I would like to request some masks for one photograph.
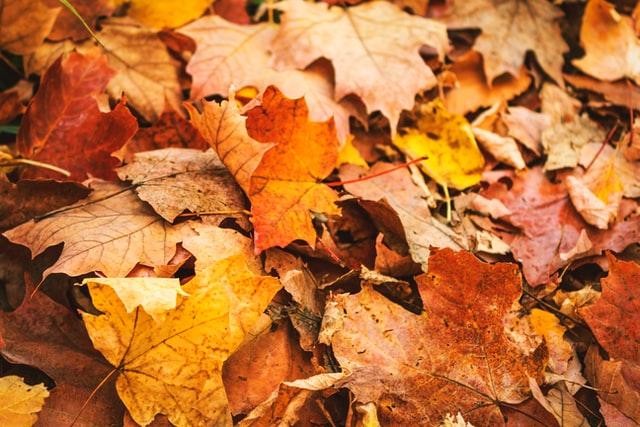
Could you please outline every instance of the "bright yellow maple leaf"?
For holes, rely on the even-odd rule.
[[[145,25],[149,27],[158,29],[163,28],[174,28],[179,27],[199,17],[204,13],[208,6],[212,4],[213,0],[182,0],[179,2],[172,0],[131,0],[128,11],[128,15]],[[125,3],[125,1],[119,1],[119,3]]]
[[[416,128],[406,130],[405,134],[394,137],[393,143],[403,152],[411,158],[428,157],[420,163],[421,169],[439,184],[461,190],[476,184],[480,181],[482,171],[484,164],[484,158],[476,143],[471,126],[463,116],[451,113],[445,107],[441,100],[437,99],[426,104],[421,105],[417,114],[417,121]]]
[[[116,390],[134,420],[141,425],[148,425],[158,413],[164,413],[175,426],[200,425],[231,425],[231,417],[221,377],[222,364],[244,339],[245,334],[257,320],[281,286],[276,278],[253,274],[242,254],[218,261],[200,272],[182,288],[189,296],[179,296],[175,309],[166,312],[164,322],[158,323],[139,306],[129,314],[112,287],[93,282],[88,285],[94,305],[103,315],[83,314],[83,319],[94,345],[117,370]]]
[[[34,415],[41,410],[44,403],[45,398],[50,395],[44,384],[39,384],[32,386],[25,383],[22,378],[15,376],[0,377],[0,424],[4,427],[24,427],[33,425],[37,420],[37,415]]]

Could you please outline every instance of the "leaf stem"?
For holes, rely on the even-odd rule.
[[[380,176],[388,174],[393,172],[397,170],[405,168],[411,165],[427,159],[428,157],[424,156],[396,166],[387,170],[383,171],[370,175],[362,177],[355,179],[344,181],[337,181],[326,183],[327,186],[331,187],[335,187],[342,186],[346,184],[356,183],[376,178]]]
[[[0,167],[13,166],[28,165],[50,170],[61,174],[68,177],[72,174],[66,170],[50,164],[33,160],[27,159],[14,159],[5,162],[0,160]]]
[[[58,0],[61,4],[67,8],[72,14],[76,16],[87,31],[96,42],[102,47],[106,50],[108,50],[94,32],[84,19],[73,5],[67,0]]]

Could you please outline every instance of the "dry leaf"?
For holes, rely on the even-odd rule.
[[[222,260],[202,271],[183,287],[189,297],[180,297],[175,309],[167,312],[164,322],[158,324],[139,307],[134,313],[127,313],[123,304],[111,288],[88,284],[94,305],[104,314],[97,316],[85,313],[83,319],[94,345],[118,371],[116,386],[118,393],[136,422],[143,425],[150,423],[158,412],[165,413],[175,426],[201,425],[231,425],[231,416],[222,381],[222,364],[239,345],[280,287],[276,278],[257,276],[248,269],[242,255]]]
[[[276,7],[284,13],[279,31],[273,42],[274,64],[279,69],[296,67],[303,69],[319,58],[324,57],[332,61],[336,78],[335,97],[339,100],[352,93],[360,96],[370,113],[378,109],[388,118],[393,134],[402,109],[410,110],[413,106],[416,93],[435,86],[437,80],[418,54],[418,49],[425,44],[435,48],[441,59],[448,47],[448,43],[445,26],[434,21],[409,15],[390,3],[382,1],[375,1],[349,8],[328,7],[325,3],[310,3],[299,0],[288,0],[278,3]]]
[[[136,197],[134,193],[125,186],[95,180],[91,185],[94,191],[86,199],[38,221],[30,221],[4,233],[9,240],[28,247],[34,257],[50,247],[64,242],[64,247],[58,260],[43,273],[43,277],[60,271],[74,277],[99,270],[109,277],[125,277],[138,262],[152,266],[168,264],[175,253],[175,245],[186,237],[195,234],[188,223],[183,223],[172,226],[166,223],[147,206]]]
[[[505,72],[517,77],[520,73],[527,51],[533,51],[539,63],[547,74],[559,84],[562,84],[563,54],[569,50],[561,34],[558,22],[563,15],[560,9],[544,0],[503,1],[499,0],[468,0],[455,2],[446,21],[448,29],[479,28],[482,32],[475,42],[474,49],[482,54],[485,74],[488,84]]]
[[[440,100],[436,100],[418,106],[416,128],[404,129],[404,134],[395,137],[393,143],[412,159],[427,157],[424,161],[420,162],[420,168],[440,185],[447,186],[462,190],[479,182],[484,164],[484,159],[477,145],[470,125],[464,117],[448,112]]]
[[[508,128],[508,134],[517,140],[537,155],[542,154],[542,137],[543,131],[551,125],[551,121],[549,116],[543,113],[538,113],[523,107],[514,106],[516,107],[509,107],[507,114],[501,116],[502,120]]]
[[[62,8],[61,7],[49,8],[43,0],[2,0],[0,3],[0,49],[9,51],[18,55],[24,55],[35,51],[45,38],[51,31],[58,15]]]
[[[584,89],[599,93],[603,96],[605,100],[613,104],[635,109],[640,109],[640,87],[626,80],[622,81],[610,82],[594,79],[587,76],[579,75],[574,75],[564,74],[564,79],[570,84],[579,89]]]
[[[128,0],[129,6],[127,12],[128,16],[132,17],[146,26],[157,29],[179,27],[202,15],[213,2],[213,0],[183,0],[178,4],[173,0]]]
[[[219,211],[220,218],[236,215],[245,209],[245,199],[233,178],[213,151],[203,152],[199,150],[180,148],[168,148],[136,154],[132,163],[118,169],[117,172],[120,179],[131,182],[135,186],[135,191],[142,200],[148,202],[160,216],[172,223],[184,210],[195,213],[214,214]]]
[[[636,161],[632,161],[625,156],[626,151],[620,148],[616,149],[608,145],[603,147],[601,143],[592,143],[584,146],[581,150],[579,164],[585,167],[591,164],[585,175],[585,182],[593,182],[599,180],[601,181],[609,175],[614,173],[618,179],[625,197],[632,198],[640,197],[640,183],[638,179],[640,175],[640,164]],[[608,189],[601,185],[600,191]],[[604,180],[605,185],[608,180]]]
[[[495,401],[518,403],[527,397],[529,391],[528,376],[540,377],[544,358],[542,347],[530,354],[526,354],[506,337],[504,326],[505,315],[517,303],[521,292],[518,268],[513,264],[486,265],[469,253],[444,249],[436,252],[429,260],[429,272],[416,278],[426,311],[418,316],[387,300],[368,286],[356,295],[336,295],[332,299],[338,306],[343,326],[334,333],[331,340],[335,355],[342,367],[353,373],[344,382],[359,402],[376,402],[381,423],[385,425],[413,425],[425,422],[438,423],[447,413],[463,411],[467,414],[467,420],[475,425],[502,425],[503,419]]]
[[[589,0],[584,12],[580,34],[580,40],[586,55],[579,59],[573,60],[573,64],[582,71],[601,80],[612,81],[625,77],[633,79],[636,83],[640,84],[640,41],[635,33],[632,20],[629,16],[621,15],[616,11],[614,5],[604,0]]]
[[[0,424],[7,427],[22,427],[31,426],[37,422],[37,413],[41,410],[45,400],[50,395],[44,384],[39,384],[32,386],[25,383],[23,379],[17,376],[5,376],[0,378]]]
[[[51,32],[47,37],[49,40],[58,41],[69,38],[73,40],[82,40],[91,37],[91,35],[84,26],[82,22],[66,7],[62,7]],[[97,21],[102,16],[110,16],[115,7],[113,1],[109,0],[72,0],[72,4],[83,19],[93,30],[96,30]],[[52,8],[61,6],[60,0],[45,0],[45,3]]]
[[[320,182],[333,170],[338,158],[338,143],[333,122],[309,122],[305,99],[289,100],[271,86],[265,92],[259,105],[248,111],[246,124],[249,135],[256,141],[278,143],[265,153],[252,175],[248,194],[252,204],[251,208],[256,252],[275,246],[283,247],[297,239],[303,240],[315,247],[316,233],[311,221],[311,212],[338,214],[340,209],[333,203],[338,197],[333,190]]]
[[[469,51],[453,63],[449,70],[455,74],[457,82],[455,86],[446,92],[445,99],[445,104],[448,110],[456,114],[464,114],[475,111],[481,107],[488,107],[498,102],[510,100],[526,90],[532,80],[523,65],[516,76],[508,75],[502,75],[495,79],[490,86],[487,82],[482,66],[482,57],[476,51]]]
[[[104,57],[84,56],[77,53],[71,53],[65,58],[59,58],[44,75],[38,91],[29,106],[26,113],[17,138],[17,147],[21,154],[31,159],[53,164],[69,171],[71,175],[67,178],[58,173],[42,168],[31,168],[24,171],[23,178],[52,178],[82,181],[89,175],[111,180],[116,177],[112,169],[120,162],[111,154],[127,142],[137,130],[137,122],[122,102],[117,105],[113,112],[106,113],[100,112],[95,97],[103,91],[114,72],[108,67]]]

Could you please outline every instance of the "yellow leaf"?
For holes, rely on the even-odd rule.
[[[222,364],[244,339],[245,334],[257,320],[280,287],[276,278],[254,275],[243,256],[239,255],[221,260],[198,273],[183,289],[190,297],[179,297],[175,309],[167,312],[164,322],[158,324],[143,310],[139,308],[129,314],[112,287],[88,283],[94,306],[104,314],[97,316],[85,313],[83,319],[94,345],[118,371],[116,390],[135,421],[143,426],[150,423],[157,413],[164,413],[175,426],[200,425],[231,425],[231,417],[221,377]]]
[[[24,383],[23,379],[17,376],[7,376],[0,378],[0,425],[4,427],[22,427],[34,425],[37,420],[37,415],[34,415],[41,410],[44,403],[45,398],[50,395],[44,384],[40,384],[33,386]]]
[[[393,142],[399,149],[411,158],[428,157],[419,164],[421,169],[439,184],[461,190],[476,184],[480,181],[482,169],[484,165],[484,159],[477,145],[470,125],[463,116],[450,113],[439,99],[426,104],[422,105],[417,113],[418,117],[415,129],[408,129],[406,134],[395,137]]]
[[[212,0],[182,0],[179,2],[172,0],[131,0],[128,15],[145,25],[149,27],[158,29],[163,28],[174,28],[179,27],[197,18],[203,14],[208,6],[212,4]]]
[[[138,307],[142,307],[146,313],[158,322],[164,320],[164,313],[176,307],[176,295],[189,296],[181,289],[179,279],[173,278],[137,277],[131,277],[127,278],[85,278],[82,283],[97,289],[106,286],[111,287],[125,307],[127,313],[131,313]]]
[[[360,153],[353,144],[353,135],[349,135],[346,140],[345,144],[339,152],[337,165],[338,167],[344,164],[352,164],[357,166],[361,166],[366,169],[370,168],[369,167],[366,161],[362,157]]]
[[[538,309],[531,309],[530,322],[535,333],[543,337],[546,342],[549,353],[548,364],[552,372],[564,374],[568,367],[569,360],[573,355],[573,350],[570,344],[564,340],[565,327],[562,325],[557,317],[551,313]]]

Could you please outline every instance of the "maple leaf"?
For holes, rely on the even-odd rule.
[[[65,58],[60,57],[44,75],[39,89],[28,108],[17,136],[17,149],[25,156],[31,159],[53,164],[68,170],[72,174],[66,179],[80,181],[86,179],[89,174],[100,178],[109,179],[116,178],[112,169],[120,162],[110,154],[117,150],[129,140],[137,130],[137,122],[121,101],[111,113],[101,113],[94,97],[103,91],[113,72],[108,66],[104,57],[84,56],[77,53],[71,53]],[[60,178],[59,174],[43,169],[26,169],[23,178]]]
[[[29,247],[34,257],[49,247],[65,242],[58,260],[43,273],[44,278],[51,273],[62,272],[72,276],[76,276],[95,271],[100,271],[109,277],[124,277],[138,262],[153,266],[167,264],[175,253],[175,245],[184,238],[195,234],[188,223],[183,223],[172,226],[166,223],[147,206],[127,187],[102,181],[93,181],[90,186],[94,190],[88,198],[37,221],[30,221],[4,233],[10,241]]]
[[[213,151],[203,152],[199,150],[179,148],[168,148],[136,154],[132,163],[118,169],[117,173],[121,180],[132,182],[139,197],[150,204],[159,215],[169,222],[173,222],[179,214],[186,210],[193,212],[211,213],[220,211],[222,215],[232,215],[245,209],[245,198],[233,178]]]
[[[265,153],[251,176],[248,195],[250,199],[256,252],[275,246],[283,247],[297,239],[303,240],[315,247],[316,233],[311,221],[311,212],[338,214],[340,209],[334,204],[338,197],[333,190],[321,182],[335,167],[338,157],[338,145],[333,120],[318,123],[309,121],[307,107],[303,98],[294,100],[287,99],[275,88],[269,87],[262,96],[261,104],[247,111],[246,129],[250,137],[261,142],[278,142]]]
[[[121,421],[123,408],[115,392],[114,387],[108,384],[95,390],[97,386],[109,373],[109,365],[93,347],[84,327],[78,320],[77,313],[57,303],[41,292],[33,292],[33,285],[29,278],[26,282],[25,292],[26,296],[19,307],[13,312],[0,312],[0,335],[4,341],[4,345],[0,347],[0,355],[12,363],[34,366],[53,378],[56,384],[45,404],[39,418],[42,425],[68,425],[78,416],[79,425],[111,425]],[[82,404],[91,396],[89,403],[83,410]]]
[[[164,321],[158,325],[140,306],[130,314],[111,288],[88,284],[94,306],[104,314],[99,316],[83,313],[83,319],[94,345],[119,372],[116,382],[117,391],[135,421],[143,425],[150,423],[158,412],[165,413],[174,425],[181,426],[198,424],[231,425],[231,418],[221,376],[222,364],[239,345],[280,287],[278,280],[267,276],[257,276],[247,268],[242,256],[236,256],[219,261],[198,274],[182,288],[189,296],[179,298],[175,309],[166,312]]]
[[[178,8],[174,0],[129,0],[129,8],[127,12],[128,16],[132,17],[146,26],[157,29],[179,27],[202,15],[211,4],[213,0],[186,0],[182,1]]]
[[[492,265],[481,262],[470,253],[442,249],[432,254],[429,260],[429,273],[415,277],[426,311],[418,316],[389,301],[366,285],[357,295],[342,294],[333,297],[341,326],[332,336],[331,342],[334,353],[341,366],[353,373],[343,383],[360,402],[376,402],[382,423],[391,425],[428,423],[436,425],[448,412],[465,411],[468,421],[476,425],[502,425],[503,419],[495,402],[519,403],[529,394],[528,376],[540,378],[545,358],[543,347],[527,355],[507,338],[504,323],[505,316],[517,303],[521,293],[521,279],[516,265],[503,263]]]
[[[190,115],[191,121],[194,126],[217,153],[219,157],[232,174],[238,184],[245,193],[249,193],[250,178],[265,152],[270,148],[271,144],[261,143],[248,135],[246,125],[246,117],[241,115],[233,95],[229,101],[223,101],[219,104],[214,102],[203,102],[203,113],[198,112],[196,108],[190,104],[185,104]]]
[[[334,90],[331,67],[315,64],[305,71],[293,70],[277,71],[270,66],[271,58],[269,50],[276,32],[275,28],[267,23],[255,25],[237,25],[216,16],[207,16],[181,29],[180,32],[194,39],[197,44],[197,49],[187,66],[187,72],[193,76],[191,97],[195,99],[214,94],[228,95],[231,87],[241,88],[249,86],[255,87],[260,93],[272,84],[277,87],[289,98],[305,97],[309,111],[309,118],[313,121],[325,121],[333,116],[340,141],[344,141],[349,133],[349,115],[359,115],[348,103],[339,103],[334,100]]]
[[[344,9],[336,7],[329,8],[326,4],[305,2],[301,0],[288,0],[277,4],[277,8],[285,13],[278,33],[273,42],[274,65],[279,69],[292,68],[302,69],[321,57],[331,59],[335,72],[335,97],[339,100],[353,92],[361,98],[369,111],[380,110],[388,119],[394,134],[401,110],[413,108],[416,93],[432,87],[437,83],[434,75],[418,54],[419,47],[426,44],[435,48],[441,59],[448,47],[448,43],[445,26],[437,22],[405,13],[391,3],[376,1]]]
[[[17,376],[0,377],[0,423],[4,426],[12,427],[27,426],[33,425],[37,420],[37,414],[41,409],[45,399],[48,397],[49,393],[43,383],[32,386],[25,383],[23,379]]]
[[[12,228],[33,218],[64,206],[70,205],[87,196],[88,189],[76,183],[71,182],[43,181],[37,181],[21,180],[16,184],[0,180],[0,226],[1,231]]]
[[[9,51],[16,54],[21,55],[27,54],[33,52],[41,44],[52,29],[61,8],[50,8],[41,0],[2,0],[0,3],[0,49]]]
[[[60,12],[50,33],[47,37],[50,40],[57,41],[69,38],[73,40],[83,40],[91,36],[80,20],[68,8],[64,7]],[[95,30],[98,19],[103,16],[110,16],[115,8],[113,2],[109,0],[72,0],[73,6],[88,25]],[[45,0],[46,4],[51,7],[60,6],[61,2],[58,0]]]
[[[165,111],[151,127],[144,128],[140,128],[130,141],[123,148],[125,161],[129,162],[132,160],[135,153],[173,147],[182,148],[198,149],[203,151],[210,147],[209,145],[191,123],[186,120],[181,114],[174,111]]]
[[[474,49],[482,54],[485,75],[489,84],[497,77],[505,72],[517,77],[524,62],[526,51],[533,51],[539,63],[547,74],[559,84],[562,84],[563,55],[569,49],[561,34],[558,22],[563,15],[560,9],[544,0],[470,0],[462,2],[456,2],[445,21],[449,29],[479,28],[482,32],[474,44]]]
[[[449,70],[455,74],[456,82],[455,86],[446,92],[445,99],[445,107],[454,114],[465,114],[476,110],[482,107],[489,107],[497,102],[510,100],[524,91],[528,88],[532,80],[523,64],[517,76],[507,75],[499,76],[489,85],[482,69],[482,57],[476,52],[470,50],[454,62]]]
[[[426,157],[424,161],[420,162],[420,168],[440,185],[461,189],[477,184],[480,180],[480,174],[484,165],[484,158],[477,145],[471,127],[464,117],[448,112],[440,99],[419,106],[417,112],[416,128],[404,129],[404,134],[395,137],[393,143],[412,159]]]
[[[555,271],[568,263],[571,254],[579,244],[583,230],[591,244],[588,252],[577,253],[573,256],[577,258],[608,249],[620,251],[638,239],[640,217],[633,215],[625,220],[612,225],[608,230],[599,230],[586,224],[572,206],[564,182],[555,184],[548,180],[540,168],[535,168],[520,172],[510,178],[513,184],[510,191],[506,191],[506,185],[500,182],[494,183],[479,194],[491,199],[499,199],[511,213],[503,218],[513,225],[521,229],[522,233],[509,237],[508,233],[504,235],[511,247],[514,257],[523,263],[523,273],[529,284],[535,286],[548,282]]]
[[[454,249],[465,249],[469,246],[465,239],[443,224],[432,218],[427,201],[420,195],[420,191],[412,180],[409,172],[404,168],[396,171],[360,182],[344,184],[345,189],[352,194],[366,201],[377,202],[383,207],[388,205],[401,223],[400,230],[400,237],[406,239],[412,259],[417,263],[421,264],[426,272],[431,247],[448,247]],[[340,169],[340,176],[343,181],[349,181],[391,169],[392,165],[379,162],[374,165],[369,172],[354,166],[345,166]],[[384,211],[377,207],[373,207],[370,202],[362,205],[368,211],[374,222],[381,224],[383,230],[392,223],[387,216],[379,215]]]
[[[640,84],[640,61],[638,57],[640,53],[640,42],[634,30],[632,19],[628,16],[620,15],[612,4],[604,0],[590,0],[587,4],[583,17],[582,26],[580,32],[580,40],[585,52],[585,56],[572,61],[574,65],[586,73],[605,81],[611,81],[626,77],[633,79],[636,83]]]

